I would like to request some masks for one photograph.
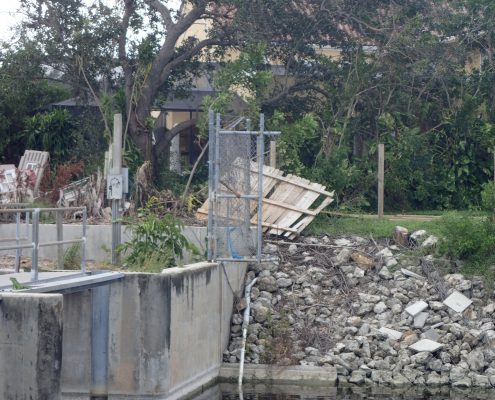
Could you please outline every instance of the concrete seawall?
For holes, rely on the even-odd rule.
[[[12,293],[1,294],[0,309],[0,393],[4,399],[84,399],[95,398],[178,399],[218,377],[222,361],[222,354],[228,343],[230,324],[234,295],[241,287],[245,272],[245,265],[221,265],[213,263],[198,263],[182,268],[171,268],[160,274],[129,273],[120,281],[75,293],[47,295]]]
[[[61,387],[62,348],[63,304],[62,295],[49,295],[6,293],[1,295],[0,310],[0,398],[5,399],[29,399],[50,400],[59,398]]]

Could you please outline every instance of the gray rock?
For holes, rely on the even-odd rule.
[[[445,385],[449,383],[449,377],[445,375],[443,376],[440,374],[436,372],[431,372],[428,376],[426,382],[427,386],[438,386]]]
[[[391,376],[390,371],[377,370],[373,370],[371,373],[371,380],[376,383],[379,384],[386,384],[390,382],[392,377]]]
[[[472,371],[481,371],[486,365],[486,364],[483,352],[479,349],[475,349],[468,354],[466,358],[466,361]]]
[[[358,296],[361,302],[366,303],[378,303],[381,299],[381,297],[376,295],[372,295],[365,293],[358,293]]]
[[[343,248],[336,256],[332,257],[332,261],[335,266],[340,266],[348,262],[352,253],[352,250],[348,248]]]
[[[383,266],[379,272],[379,275],[382,279],[389,280],[393,279],[393,275],[392,275],[387,267],[388,266]]]
[[[468,375],[472,379],[472,384],[474,387],[487,388],[491,387],[489,377],[483,375],[472,373]]]
[[[281,288],[286,288],[292,286],[293,282],[292,279],[288,278],[279,278],[276,282],[278,287]]]
[[[270,311],[269,309],[260,303],[259,304],[258,302],[253,305],[252,310],[252,314],[255,321],[260,323],[264,322],[268,318]]]
[[[400,373],[394,373],[392,378],[390,382],[390,385],[395,387],[399,387],[404,386],[410,384],[409,380],[403,375]]]
[[[380,314],[384,312],[388,309],[387,305],[383,302],[381,301],[374,306],[373,310],[376,314]]]
[[[428,233],[424,230],[418,230],[411,233],[410,238],[411,239],[415,241],[416,243],[420,242],[426,235]]]
[[[434,246],[438,243],[438,239],[436,236],[430,235],[426,240],[422,242],[421,246],[424,248],[429,248]]]
[[[276,279],[272,276],[264,276],[258,279],[257,285],[261,291],[273,292],[277,291],[278,288]]]
[[[411,357],[411,361],[416,364],[420,365],[424,365],[425,364],[429,361],[431,357],[431,353],[426,351],[422,352],[420,352],[412,356]]]
[[[297,245],[295,244],[291,244],[288,249],[289,254],[293,254],[297,253],[298,249]]]
[[[365,383],[366,373],[365,371],[361,370],[353,370],[349,379],[349,382],[355,384],[360,385]]]

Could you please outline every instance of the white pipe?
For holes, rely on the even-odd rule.
[[[246,308],[244,311],[243,322],[243,331],[241,353],[240,362],[239,377],[238,381],[240,388],[242,385],[244,366],[245,351],[247,334],[249,322],[250,308],[250,297],[251,289],[257,280],[255,277],[246,288],[245,292]]]

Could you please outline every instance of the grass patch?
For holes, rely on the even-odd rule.
[[[395,227],[398,225],[405,227],[411,232],[421,229],[425,229],[428,233],[436,235],[440,234],[440,230],[438,220],[428,221],[422,221],[406,220],[402,221],[383,219],[369,216],[363,217],[353,217],[331,216],[320,214],[305,231],[305,234],[318,236],[323,235],[335,236],[342,235],[357,235],[365,237],[372,235],[374,239],[392,237]]]

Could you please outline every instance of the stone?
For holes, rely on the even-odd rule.
[[[353,370],[349,379],[349,382],[355,384],[359,385],[365,383],[366,373],[365,371],[361,370]]]
[[[495,303],[489,303],[487,306],[483,307],[483,313],[486,314],[493,314],[495,311]]]
[[[401,270],[402,274],[408,277],[412,277],[418,279],[424,280],[426,278],[409,270],[404,268],[401,268]]]
[[[385,280],[389,280],[393,279],[393,275],[390,272],[387,266],[383,266],[385,267],[382,267],[378,274],[381,278]]]
[[[390,385],[395,387],[399,387],[403,386],[408,385],[410,384],[409,380],[403,375],[399,373],[395,373],[394,372],[393,377],[390,382]]]
[[[483,375],[477,374],[469,374],[469,376],[472,380],[472,385],[475,387],[483,388],[487,388],[491,387],[489,377]]]
[[[369,269],[373,267],[374,263],[372,259],[358,252],[353,252],[351,255],[351,259],[364,269]]]
[[[442,375],[436,372],[431,372],[428,376],[426,382],[427,386],[440,386],[445,385],[449,383],[449,377],[446,375]]]
[[[344,264],[348,262],[350,258],[351,254],[351,250],[347,248],[343,248],[336,256],[332,257],[332,261],[334,265],[335,266],[339,266]]]
[[[434,341],[438,341],[440,338],[440,336],[435,329],[429,329],[421,334],[421,338],[424,339],[428,339]]]
[[[410,238],[412,240],[416,242],[417,244],[423,238],[426,236],[427,232],[424,230],[418,230],[411,233]]]
[[[418,314],[424,310],[428,307],[428,304],[425,302],[421,300],[413,304],[405,309],[406,312],[413,317],[414,317]]]
[[[483,369],[486,365],[485,358],[483,353],[484,352],[479,349],[475,349],[468,354],[466,358],[466,361],[469,366],[470,369],[475,372],[483,370]]]
[[[420,352],[434,352],[438,350],[444,346],[443,344],[427,339],[422,339],[409,346],[409,348],[415,351]]]
[[[387,258],[385,264],[386,267],[389,268],[396,266],[398,263],[398,262],[395,258],[391,257],[392,258]]]
[[[396,243],[402,246],[408,246],[409,242],[409,232],[407,228],[399,226],[395,226],[394,234],[393,238]]]
[[[352,242],[350,240],[343,238],[339,238],[334,241],[335,245],[343,247],[350,246],[352,245]]]
[[[383,327],[382,326],[379,330],[379,332],[385,335],[389,338],[394,340],[398,340],[402,337],[402,333],[398,331],[389,328]]]
[[[257,322],[261,323],[265,321],[268,317],[270,310],[266,307],[260,303],[255,303],[252,308],[252,312],[254,320]]]
[[[411,361],[416,364],[421,365],[423,365],[427,363],[431,357],[431,353],[427,351],[421,351],[423,352],[419,352],[411,357]]]
[[[421,312],[415,316],[414,317],[414,322],[413,324],[414,328],[418,329],[422,329],[423,328],[425,324],[427,319],[428,319],[429,315],[427,312]]]
[[[296,254],[298,250],[298,248],[296,244],[291,244],[288,249],[289,254]]]
[[[376,303],[380,302],[381,298],[380,296],[367,294],[368,293],[358,293],[358,296],[361,301],[365,303]]]
[[[454,290],[451,295],[450,295],[442,302],[456,312],[461,313],[468,307],[472,304],[472,300],[471,300],[459,292]]]
[[[391,380],[391,376],[390,371],[377,370],[373,370],[371,373],[371,380],[376,383],[379,384],[386,384],[390,382]]]
[[[424,248],[429,248],[435,246],[438,242],[438,238],[435,236],[431,235],[420,245]]]
[[[362,324],[362,320],[360,317],[356,316],[352,316],[347,319],[347,324],[354,327],[360,327]]]
[[[281,288],[286,288],[292,286],[293,282],[292,279],[288,278],[279,278],[276,282],[278,287]]]
[[[380,314],[386,311],[388,308],[385,303],[381,301],[374,306],[373,310],[376,314]]]
[[[392,252],[389,248],[386,247],[376,253],[377,258],[378,257],[387,258],[393,257],[393,253]]]
[[[273,292],[277,291],[278,288],[276,279],[272,276],[264,276],[260,278],[259,277],[257,284],[258,288],[262,291]]]

